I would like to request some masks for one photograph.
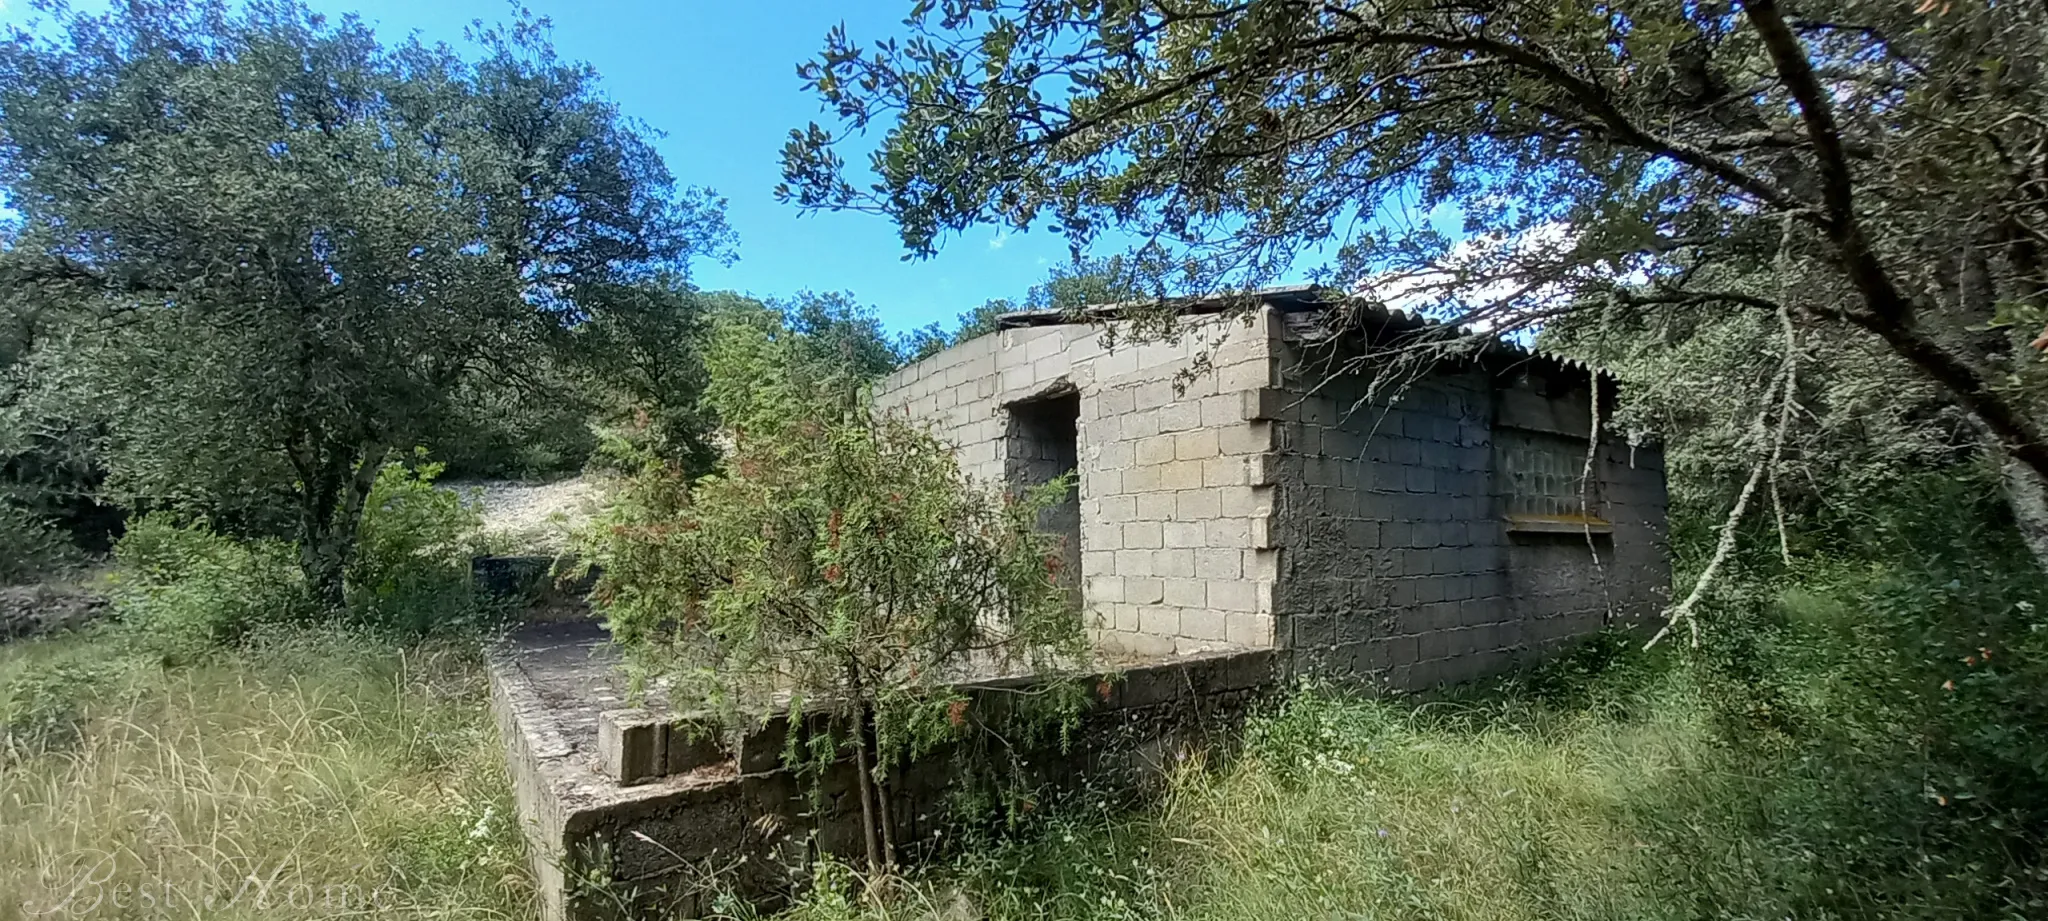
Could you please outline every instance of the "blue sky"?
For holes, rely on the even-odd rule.
[[[528,8],[553,20],[555,45],[564,57],[592,62],[623,111],[667,135],[655,143],[680,183],[710,187],[728,200],[728,220],[739,235],[739,261],[729,268],[702,261],[693,268],[697,284],[773,297],[801,290],[845,290],[874,306],[891,329],[902,330],[952,318],[992,297],[1017,297],[1069,255],[1062,240],[1048,233],[1004,234],[985,227],[949,241],[935,258],[907,263],[893,224],[879,216],[848,214],[802,214],[775,201],[771,191],[779,179],[779,152],[789,130],[814,120],[832,124],[795,75],[795,66],[821,49],[827,29],[843,21],[853,37],[866,41],[899,32],[910,0],[747,2],[688,0],[523,0]],[[389,40],[417,30],[425,39],[462,47],[462,30],[472,19],[504,20],[511,10],[504,0],[309,0],[314,8],[333,14],[355,11]],[[29,17],[26,0],[0,0],[0,23],[18,23]]]

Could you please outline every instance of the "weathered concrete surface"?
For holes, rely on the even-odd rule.
[[[1048,396],[1079,395],[1072,463],[1078,467],[1078,558],[1082,593],[1100,646],[1149,656],[1274,645],[1273,585],[1277,555],[1255,545],[1271,524],[1263,464],[1272,447],[1272,427],[1255,419],[1257,391],[1276,384],[1276,324],[1268,313],[1249,324],[1217,317],[1189,317],[1174,341],[1105,346],[1102,327],[1080,324],[1007,329],[966,342],[898,371],[876,386],[877,406],[928,423],[955,448],[964,471],[989,483],[1027,481],[1043,458],[1065,453],[1047,446],[1028,422]],[[1183,376],[1206,353],[1211,371]]]
[[[1593,372],[1578,364],[1503,346],[1385,379],[1380,358],[1336,350],[1361,334],[1323,329],[1324,306],[1303,291],[1277,291],[1242,320],[1200,313],[1183,317],[1177,340],[1136,344],[1120,320],[1076,324],[1054,313],[965,342],[898,371],[877,386],[877,405],[928,424],[955,448],[966,472],[987,482],[1029,485],[1070,464],[1078,480],[1078,503],[1053,525],[1076,536],[1081,602],[1104,649],[1165,653],[1232,647],[1288,649],[1296,666],[1398,689],[1417,689],[1497,673],[1613,623],[1637,620],[1661,608],[1669,591],[1662,456],[1655,445],[1627,446],[1606,431],[1596,452],[1590,506],[1521,514],[1565,480],[1578,484],[1589,439]],[[1035,421],[1052,398],[1078,401],[1072,446]],[[1427,327],[1411,317],[1388,316],[1364,337]]]
[[[493,706],[507,745],[517,802],[533,856],[545,920],[616,917],[657,909],[686,916],[704,910],[713,882],[771,903],[800,877],[818,852],[852,858],[862,852],[861,826],[851,766],[841,762],[812,784],[781,765],[777,728],[759,734],[736,756],[625,786],[606,776],[599,736],[604,715],[628,704],[614,653],[600,627],[590,624],[536,624],[515,632],[490,658]],[[1143,784],[1176,761],[1184,748],[1227,728],[1275,681],[1277,660],[1270,649],[1212,653],[1135,666],[1096,686],[1096,698],[1069,747],[1027,747],[1016,764],[1040,789],[1056,789],[1086,777],[1113,783]],[[949,822],[949,795],[964,784],[962,750],[944,750],[892,772],[891,785],[900,843],[914,853]],[[1010,703],[1029,678],[964,684],[970,713],[991,714]],[[592,872],[608,882],[595,888],[578,883]],[[644,701],[650,714],[667,705],[657,699]]]
[[[1518,496],[1512,464],[1543,460],[1549,487],[1577,492],[1588,451],[1591,375],[1583,369],[1526,361],[1499,367],[1448,364],[1404,386],[1374,391],[1362,375],[1327,380],[1320,369],[1326,360],[1289,364],[1274,416],[1282,435],[1275,456],[1278,513],[1274,545],[1286,548],[1279,584],[1283,644],[1296,653],[1296,665],[1409,690],[1469,680],[1527,662],[1615,623],[1635,622],[1660,610],[1668,595],[1662,457],[1656,446],[1629,447],[1608,433],[1595,454],[1590,500]]]

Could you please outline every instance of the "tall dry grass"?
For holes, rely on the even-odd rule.
[[[396,917],[488,919],[531,917],[530,885],[475,656],[458,645],[397,646],[345,632],[283,632],[189,666],[167,669],[111,632],[0,648],[0,716],[14,739],[0,766],[0,918],[248,918]]]

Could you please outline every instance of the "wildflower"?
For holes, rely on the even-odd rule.
[[[468,833],[468,837],[473,840],[485,838],[490,834],[490,827],[495,815],[495,806],[487,806],[476,823]]]

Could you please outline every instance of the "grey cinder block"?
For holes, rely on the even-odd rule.
[[[604,775],[621,785],[640,784],[666,774],[666,725],[641,708],[603,711],[599,716],[598,741],[600,768]]]

